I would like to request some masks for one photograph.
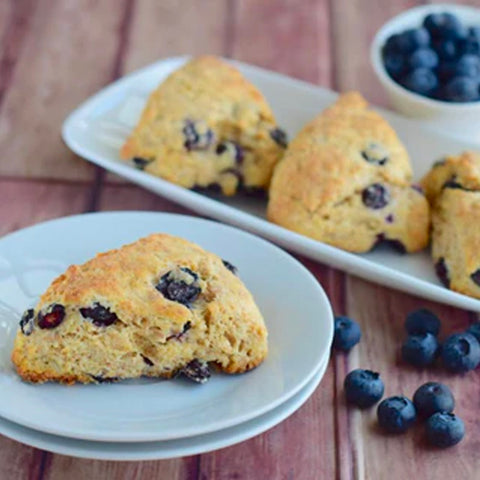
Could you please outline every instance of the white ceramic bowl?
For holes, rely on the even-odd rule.
[[[387,39],[393,34],[402,32],[407,29],[421,26],[424,18],[430,13],[449,12],[455,14],[467,26],[480,25],[480,9],[472,7],[449,4],[436,4],[416,7],[406,11],[394,17],[382,26],[375,36],[371,45],[370,56],[375,73],[388,94],[393,107],[399,112],[407,116],[419,118],[451,135],[463,140],[480,144],[480,102],[456,103],[447,102],[431,99],[409,91],[394,81],[387,73],[382,60],[382,49]]]

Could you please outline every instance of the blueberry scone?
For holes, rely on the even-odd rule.
[[[466,152],[456,157],[448,157],[436,163],[422,181],[427,197],[431,203],[432,209],[432,254],[437,275],[444,285],[456,291],[475,297],[480,298],[480,232],[478,228],[480,221],[480,153]]]
[[[216,190],[226,195],[233,195],[239,190],[251,191],[268,188],[274,166],[282,155],[286,146],[286,135],[276,124],[273,114],[262,94],[234,67],[213,56],[201,56],[190,61],[173,73],[151,94],[138,124],[121,150],[121,158],[132,162],[138,168],[187,188]]]
[[[275,169],[269,193],[268,218],[275,223],[318,240],[352,252],[366,252],[379,243],[388,243],[402,251],[412,252],[423,249],[428,244],[429,228],[429,208],[428,203],[420,188],[411,184],[412,174],[408,153],[389,124],[377,113],[367,108],[367,103],[359,93],[352,92],[341,95],[337,102],[307,124],[290,144],[283,158]]]
[[[243,373],[259,365],[267,355],[267,333],[262,316],[252,296],[236,274],[236,270],[231,264],[185,240],[164,234],[155,234],[119,249],[100,254],[84,264],[71,266],[49,286],[35,307],[24,312],[15,341],[12,360],[21,378],[33,382],[56,381],[69,384],[76,382],[102,382],[142,376],[169,378],[179,373],[202,383],[210,376],[209,365],[227,373]]]

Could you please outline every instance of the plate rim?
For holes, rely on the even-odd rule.
[[[141,77],[162,66],[176,62],[185,62],[190,56],[166,57],[134,71],[103,88],[76,107],[67,117],[62,126],[62,137],[67,146],[75,153],[86,160],[120,176],[154,193],[203,215],[207,215],[224,222],[254,233],[301,255],[305,255],[330,266],[379,284],[433,301],[475,311],[480,311],[480,300],[448,289],[440,284],[417,278],[414,275],[396,271],[393,267],[388,267],[371,261],[358,255],[323,243],[287,229],[240,209],[191,191],[145,172],[139,171],[126,164],[106,158],[85,147],[74,138],[74,125],[95,105],[114,92],[121,91],[133,78]],[[331,95],[338,95],[337,92],[276,72],[243,62],[219,57],[241,69],[254,72],[291,86],[316,93],[320,92]],[[407,122],[417,129],[422,129],[439,136],[443,135],[433,128],[418,121],[410,119],[384,108],[377,108],[400,122]],[[452,141],[459,141],[452,136]],[[334,257],[341,258],[335,261]]]
[[[280,405],[264,414],[232,427],[201,435],[174,440],[146,442],[132,442],[135,448],[142,443],[153,444],[157,443],[161,444],[179,440],[192,440],[198,442],[198,447],[177,447],[176,453],[159,455],[151,452],[147,454],[134,454],[130,452],[122,452],[121,457],[119,453],[115,454],[107,453],[95,457],[87,454],[77,454],[73,452],[74,447],[65,443],[65,438],[60,436],[39,431],[20,425],[0,417],[0,434],[31,447],[38,448],[57,454],[66,455],[78,458],[113,461],[138,461],[163,460],[207,453],[232,446],[248,440],[263,433],[280,424],[303,406],[315,392],[324,377],[329,365],[330,355],[326,353],[324,360],[311,380],[296,394]],[[58,449],[51,449],[43,443],[41,438],[37,441],[26,442],[17,435],[11,434],[17,429],[26,430],[27,435],[33,432],[35,436],[59,437],[50,441],[58,441]],[[231,434],[228,440],[224,439],[210,440],[210,444],[205,444],[205,436],[211,436],[220,433],[226,435]],[[67,441],[93,443],[99,446],[105,442],[67,438]],[[242,433],[232,433],[232,430],[237,430],[249,423],[254,426]],[[107,442],[121,448],[127,447],[130,443]],[[4,433],[6,425],[9,433]]]
[[[222,429],[234,426],[262,415],[282,404],[301,390],[314,376],[322,362],[325,354],[330,352],[333,336],[333,311],[329,299],[320,282],[302,263],[279,247],[264,239],[238,228],[211,220],[192,216],[168,212],[138,211],[116,211],[92,212],[61,217],[32,225],[8,234],[0,238],[0,248],[4,241],[15,241],[16,237],[27,231],[31,233],[40,228],[46,228],[50,225],[67,221],[89,221],[85,218],[108,216],[121,218],[127,215],[135,216],[135,218],[152,216],[173,219],[174,221],[205,224],[210,228],[227,230],[259,243],[281,257],[292,266],[299,268],[315,289],[319,297],[319,301],[324,305],[326,317],[330,318],[321,323],[325,331],[321,335],[326,335],[328,348],[324,352],[319,354],[313,365],[298,383],[287,392],[261,408],[236,416],[228,421],[221,421],[211,422],[209,427],[184,429],[183,434],[173,433],[159,437],[158,433],[144,434],[139,435],[131,432],[116,433],[114,437],[110,434],[95,433],[87,434],[68,432],[58,426],[45,428],[45,426],[37,421],[26,421],[16,412],[12,416],[11,412],[6,414],[0,403],[0,416],[15,423],[37,431],[72,438],[94,441],[112,441],[117,443],[171,440],[209,433]],[[4,374],[0,373],[0,377]]]

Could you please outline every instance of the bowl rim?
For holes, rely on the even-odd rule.
[[[382,61],[381,51],[385,40],[386,32],[396,25],[401,20],[415,13],[419,16],[434,12],[449,11],[453,13],[461,13],[470,14],[474,13],[480,17],[480,9],[472,6],[446,3],[422,5],[405,10],[391,18],[378,29],[373,38],[370,45],[370,60],[374,71],[377,77],[383,85],[393,90],[398,94],[408,98],[412,101],[435,110],[452,111],[469,111],[480,109],[480,99],[475,101],[467,102],[451,102],[429,98],[409,90],[404,87],[391,78],[387,72]]]

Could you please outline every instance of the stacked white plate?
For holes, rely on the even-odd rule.
[[[298,409],[316,389],[326,369],[333,332],[333,316],[327,297],[316,279],[295,259],[270,243],[234,228],[202,219],[170,214],[141,212],[120,212],[82,215],[55,220],[19,231],[0,239],[0,402],[0,433],[27,444],[53,452],[88,458],[126,460],[162,459],[210,451],[245,440],[274,426]],[[180,379],[168,381],[144,379],[113,384],[64,386],[55,384],[31,385],[20,380],[10,361],[10,354],[22,311],[33,305],[52,280],[72,263],[82,263],[99,252],[118,247],[154,232],[167,232],[190,240],[215,253],[237,266],[241,278],[253,294],[264,316],[269,332],[269,355],[264,363],[249,373],[233,376],[216,374],[203,386]]]

